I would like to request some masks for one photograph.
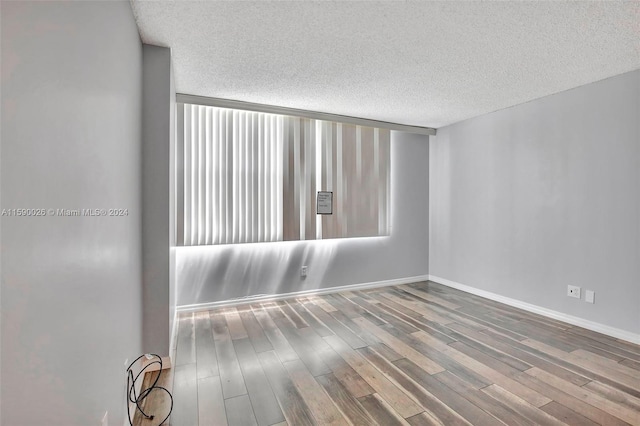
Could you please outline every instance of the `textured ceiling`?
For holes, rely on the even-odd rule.
[[[131,1],[143,42],[170,47],[172,51],[177,92],[223,98],[432,127],[441,126],[640,68],[640,2],[303,2]]]

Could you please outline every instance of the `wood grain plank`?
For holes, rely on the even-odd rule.
[[[455,341],[448,343],[446,343],[430,334],[421,330],[411,334],[411,337],[419,341],[426,346],[435,350],[441,351],[445,351],[451,347],[450,344],[451,343],[455,343]]]
[[[312,315],[304,308],[303,304],[296,300],[287,300],[287,302],[302,319],[311,327],[315,330],[317,334],[323,337],[334,334],[333,332],[321,323]]]
[[[498,360],[502,363],[520,371],[524,371],[533,365],[523,361],[517,357],[509,354],[511,348],[507,348],[507,352],[498,349],[499,342],[490,339],[490,337],[478,332],[472,330],[465,326],[455,323],[451,323],[447,327],[456,332],[452,335],[459,341],[451,345],[464,345]]]
[[[639,354],[640,356],[640,345],[629,342],[600,333],[575,326],[570,326],[567,330],[569,334],[589,339],[589,341],[594,340],[611,346],[618,347],[632,353]]]
[[[394,362],[397,367],[430,393],[445,404],[459,415],[474,425],[484,425],[489,426],[501,423],[498,419],[487,413],[476,406],[439,381],[434,377],[423,370],[417,365],[407,359],[402,359]]]
[[[249,339],[246,338],[234,340],[233,342],[244,380],[254,412],[257,423],[261,426],[268,426],[272,424],[281,422],[285,420],[276,398]]]
[[[358,353],[352,349],[349,345],[337,336],[328,336],[324,338],[343,359],[384,399],[403,417],[409,417],[424,411],[417,403],[390,381],[385,376],[369,363]]]
[[[468,381],[472,383],[478,388],[492,384],[478,374],[452,359],[443,352],[451,347],[445,344],[438,339],[434,338],[423,331],[416,332],[409,335],[404,334],[400,331],[390,326],[383,326],[384,330],[388,332],[412,348],[423,354],[428,354],[430,359],[446,370],[448,370],[464,378]]]
[[[434,294],[429,292],[422,289],[417,289],[406,285],[402,285],[397,287],[407,293],[409,293],[418,298],[430,303],[436,304],[447,308],[452,310],[456,310],[462,307],[460,305],[449,302],[445,299],[441,298]]]
[[[366,300],[373,300],[371,296],[377,293],[377,289],[369,289],[367,290],[356,290],[351,292],[347,292],[347,293],[351,293],[360,297],[364,298]]]
[[[256,352],[261,352],[271,350],[273,350],[273,346],[267,337],[262,328],[256,319],[252,310],[248,307],[244,307],[243,309],[238,309],[238,312],[241,318],[243,325]]]
[[[316,422],[307,405],[300,395],[274,351],[268,351],[257,354],[261,365],[275,394],[286,420],[289,425],[315,425]]]
[[[358,400],[367,411],[375,420],[377,424],[386,426],[407,425],[409,424],[395,413],[390,405],[382,398],[377,393],[359,398]]]
[[[624,357],[616,354],[608,350],[597,347],[591,339],[581,339],[566,331],[562,336],[562,338],[568,341],[571,341],[576,349],[582,348],[590,352],[610,359],[616,362],[623,361]]]
[[[225,399],[246,394],[247,392],[242,374],[228,329],[224,314],[212,312],[210,316],[214,337],[216,353],[218,361],[220,376],[223,392]]]
[[[195,323],[195,337],[196,357],[197,373],[198,379],[219,375],[217,358],[216,353],[209,313],[205,311],[196,313],[194,317]]]
[[[194,313],[188,313],[181,316],[179,320],[175,364],[176,366],[181,365],[196,363],[196,351],[195,332]]]
[[[528,338],[521,341],[520,343],[527,346],[531,348],[537,349],[538,351],[543,352],[549,355],[559,359],[564,359],[569,356],[570,352],[567,352],[557,348],[531,338]]]
[[[482,391],[491,396],[496,400],[506,401],[511,409],[522,415],[523,417],[531,420],[535,424],[542,425],[540,424],[548,425],[563,426],[563,423],[554,417],[528,403],[522,399],[495,384],[482,389]]]
[[[556,387],[544,382],[529,374],[523,372],[512,375],[512,378],[527,387],[543,394],[562,405],[574,411],[578,412],[582,415],[599,424],[614,425],[627,425],[629,424],[608,413],[599,408],[595,407],[584,401],[558,389]]]
[[[601,339],[582,338],[575,336],[570,330],[565,334],[567,340],[575,344],[578,347],[575,349],[584,348],[588,345],[587,349],[594,352],[597,349],[602,356],[610,357],[612,355],[614,360],[629,359],[640,362],[640,350],[637,346],[627,342],[626,346],[622,341],[620,341],[614,344],[604,343],[599,340]]]
[[[469,346],[465,343],[459,342],[455,342],[448,346],[460,352],[465,354],[472,358],[477,360],[494,370],[499,372],[507,376],[526,370],[520,370],[513,367],[492,356],[483,351]]]
[[[346,422],[342,414],[322,387],[314,378],[307,369],[301,360],[289,361],[283,364],[296,388],[306,403],[314,417],[320,425],[340,425]]]
[[[453,321],[452,319],[439,314],[433,307],[428,306],[413,298],[402,299],[399,295],[394,292],[390,291],[375,297],[379,300],[387,299],[399,305],[403,305],[418,313],[423,317],[441,324],[446,324]],[[384,303],[389,305],[388,303]]]
[[[515,340],[524,340],[527,336],[517,333],[496,323],[493,319],[483,319],[482,315],[475,313],[471,314],[458,310],[446,310],[448,309],[437,305],[432,305],[431,308],[438,313],[442,315],[446,315],[452,318],[458,318],[463,321],[457,321],[477,330],[491,330],[498,332]]]
[[[640,423],[640,412],[617,403],[600,395],[584,387],[577,386],[571,383],[565,381],[555,376],[537,368],[533,368],[525,372],[552,386],[587,403],[600,408],[602,410],[630,424],[636,424]]]
[[[313,304],[318,306],[323,310],[328,313],[337,311],[337,309],[327,302],[321,297],[317,296],[318,297],[313,297],[306,299]]]
[[[537,407],[550,403],[551,399],[536,391],[497,371],[462,352],[457,351],[453,348],[443,351],[453,359],[486,378],[493,383],[497,384]]]
[[[544,326],[557,332],[564,333],[567,329],[571,328],[571,325],[555,320],[539,316],[525,316],[522,320],[522,321],[534,326]]]
[[[371,323],[363,318],[357,318],[352,320],[361,327],[376,336],[383,342],[400,354],[418,365],[430,374],[434,374],[445,370],[444,368],[432,360],[403,342],[385,330]]]
[[[504,329],[514,332],[527,337],[546,342],[552,346],[567,352],[577,349],[578,347],[567,338],[559,333],[554,331],[549,331],[526,323],[507,320],[500,320],[495,318],[495,316],[489,316],[491,322],[500,326]]]
[[[608,400],[621,404],[630,408],[630,409],[635,410],[640,413],[640,398],[634,397],[620,390],[597,381],[593,381],[583,386],[583,388],[588,389],[599,394]]]
[[[344,325],[319,307],[312,304],[308,304],[304,306],[320,321],[354,349],[355,349],[367,346],[365,342]]]
[[[298,356],[307,367],[313,376],[322,375],[327,374],[331,372],[330,368],[326,365],[317,349],[314,346],[313,338],[308,334],[300,333],[300,330],[293,326],[290,321],[281,318],[273,320]],[[307,327],[306,330],[313,332],[311,328]]]
[[[198,419],[197,376],[196,363],[177,365],[174,370],[173,399],[173,408],[170,421],[173,425],[190,426],[198,426],[199,422]]]
[[[350,319],[363,316],[368,318],[372,322],[376,324],[382,324],[386,322],[378,317],[370,310],[364,308],[358,304],[353,302],[353,298],[348,299],[337,293],[324,296],[326,300],[340,312],[345,316]]]
[[[421,317],[417,319],[406,315],[386,305],[387,304],[379,303],[380,307],[385,310],[391,314],[396,316],[419,330],[423,331],[428,334],[431,335],[447,344],[457,341],[444,333],[438,328],[433,327],[433,323],[426,321]]]
[[[375,345],[381,343],[379,339],[370,333],[363,329],[340,311],[330,313],[331,317],[337,321],[365,343],[367,345]]]
[[[637,380],[615,373],[615,377],[608,375],[606,368],[598,367],[594,365],[591,361],[582,358],[572,353],[555,357],[557,363],[563,366],[574,371],[579,374],[592,380],[598,380],[604,383],[608,384],[632,395],[640,398],[640,389],[636,386]],[[527,343],[525,347],[530,347],[534,350],[541,352],[545,351],[549,353],[553,352],[553,348],[546,344],[532,339],[527,339]],[[601,369],[604,372],[601,374]]]
[[[231,398],[225,399],[225,408],[227,415],[227,422],[229,426],[257,426],[257,424],[248,395],[241,395]]]
[[[412,426],[447,426],[426,412],[424,412],[417,415],[407,418],[406,421]]]
[[[142,407],[146,414],[153,415],[155,419],[162,419],[166,417],[171,408],[171,397],[163,389],[153,389],[149,394],[142,402]],[[171,393],[173,385],[173,369],[164,369],[161,373],[156,385],[165,388]],[[148,389],[155,381],[160,371],[149,372],[145,374],[141,390]],[[136,409],[133,418],[133,426],[145,426],[150,422]]]
[[[416,327],[399,316],[397,315],[395,311],[389,312],[381,307],[381,304],[373,304],[360,297],[355,297],[350,300],[362,309],[358,312],[370,314],[368,315],[360,315],[353,317],[355,318],[361,316],[365,318],[375,325],[379,326],[386,323],[390,324],[406,333],[411,333],[417,331]],[[416,321],[410,317],[409,317],[411,321]]]
[[[432,306],[431,310],[445,319],[445,321],[439,321],[435,319],[429,319],[437,324],[442,324],[446,326],[453,322],[466,325],[468,327],[478,331],[486,330],[490,328],[495,331],[498,331],[516,340],[524,338],[525,337],[497,327],[493,324],[479,320],[471,315],[466,314],[463,312],[449,310],[436,306]],[[426,314],[424,318],[428,318]]]
[[[447,425],[468,425],[468,422],[429,392],[415,382],[411,377],[407,375],[399,369],[392,363],[382,357],[374,351],[369,348],[363,348],[358,350],[368,361],[395,383],[399,385],[416,401],[426,410],[429,417],[434,418]]]
[[[436,379],[472,403],[503,422],[508,425],[529,425],[534,426],[538,424],[532,420],[528,419],[512,409],[509,405],[495,399],[453,374],[447,371],[433,375]]]
[[[333,372],[334,376],[345,386],[349,392],[357,398],[375,393],[375,390],[338,354],[336,352],[333,348],[330,347],[321,351],[323,359]]]
[[[620,364],[633,369],[637,371],[640,371],[640,362],[627,359],[623,359],[625,360],[620,361]]]
[[[240,317],[236,308],[228,308],[222,311],[225,317],[230,335],[232,340],[247,338],[248,336],[247,332]]]
[[[582,349],[571,352],[571,354],[581,360],[583,365],[587,365],[591,368],[596,368],[604,372],[613,379],[619,378],[621,382],[630,385],[630,383],[640,383],[640,371],[632,369],[610,359],[590,352]]]
[[[278,305],[283,312],[295,326],[297,329],[302,328],[309,327],[309,324],[299,315],[284,301],[278,301]]]
[[[214,425],[227,426],[227,420],[221,382],[219,376],[209,376],[209,377],[198,379],[198,391],[197,395],[198,407],[198,416],[200,425]],[[179,423],[173,423],[177,426]]]
[[[134,405],[129,402],[129,395],[127,395],[128,411],[128,419],[133,418],[132,426],[142,426],[143,421],[146,419]],[[155,379],[157,372],[151,372],[145,374],[142,378],[141,392],[149,388]],[[149,399],[145,397],[140,403],[142,410],[145,410],[145,407],[149,406],[151,409],[151,405]],[[149,415],[153,414],[147,411],[144,411]]]
[[[385,292],[383,293],[379,293],[371,296],[375,299],[369,303],[375,303],[379,305],[383,305],[396,311],[401,313],[406,316],[414,319],[418,319],[422,317],[422,314],[412,309],[407,305],[393,299],[393,295],[389,292]],[[360,297],[360,299],[365,300],[364,298]]]
[[[373,419],[369,415],[359,402],[355,396],[349,392],[347,388],[331,373],[323,376],[316,377],[316,381],[324,388],[327,393],[352,424],[356,426],[368,426],[374,423]]]
[[[311,348],[316,351],[321,352],[327,349],[331,349],[327,342],[318,334],[314,328],[310,327],[295,330],[296,334]]]
[[[273,321],[268,313],[261,307],[252,305],[253,312],[256,319],[261,326],[269,341],[278,355],[278,356],[283,362],[297,359],[298,356],[280,330]]]
[[[568,408],[554,401],[539,408],[543,411],[564,423],[571,426],[597,426],[598,424]]]
[[[510,358],[498,358],[502,361],[522,371],[526,370],[528,366],[535,366],[547,371],[575,384],[580,386],[587,383],[591,380],[571,370],[550,361],[552,357],[541,358],[529,352],[513,346],[521,344],[519,342],[515,342],[507,337],[496,336],[495,334],[488,334],[471,330],[461,325],[453,324],[450,326],[458,331],[464,332],[466,336],[503,353]],[[565,354],[568,353],[559,349],[548,346],[555,351]],[[513,359],[521,361],[520,365],[508,361]],[[561,355],[558,359],[564,359]],[[524,339],[523,342],[531,339]],[[473,346],[477,349],[479,347]]]

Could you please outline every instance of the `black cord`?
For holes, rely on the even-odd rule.
[[[161,357],[156,354],[150,354],[150,356],[157,359],[145,365],[134,378],[132,370],[133,365],[142,358],[147,356],[149,354],[144,354],[135,359],[129,366],[127,369],[127,409],[128,419],[131,426],[133,426],[133,421],[130,410],[129,402],[135,403],[137,409],[146,419],[153,420],[155,416],[149,415],[143,411],[141,404],[146,397],[155,389],[161,390],[167,393],[171,401],[171,405],[168,413],[166,416],[158,425],[162,425],[170,416],[173,408],[173,398],[170,392],[165,388],[161,386],[157,386],[162,370],[163,363]],[[158,363],[159,367],[159,371],[157,376],[151,386],[141,391],[139,395],[136,395],[136,383],[139,378],[150,366]]]

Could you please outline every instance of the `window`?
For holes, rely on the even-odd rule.
[[[178,188],[178,240],[184,245],[203,245],[374,236],[389,235],[389,178],[390,130],[306,118],[189,104],[178,104]],[[316,195],[318,191],[333,191],[333,215],[316,215]]]

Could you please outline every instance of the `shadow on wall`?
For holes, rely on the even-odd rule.
[[[192,301],[217,301],[249,296],[269,294],[278,294],[324,288],[342,284],[327,282],[329,268],[342,248],[349,251],[367,247],[384,245],[388,237],[359,238],[278,242],[209,246],[177,247],[177,274],[182,282],[190,282],[188,288],[182,288],[178,296],[177,306],[194,303]],[[308,264],[308,274],[306,278],[301,278],[301,267]]]
[[[176,276],[177,306],[212,303],[246,296],[279,294],[383,281],[424,277],[428,272],[428,236],[429,196],[428,192],[429,166],[429,153],[428,136],[393,131],[391,135],[390,218],[390,237],[345,238],[307,241],[295,241],[209,246],[176,247]],[[304,279],[300,277],[302,265],[308,266],[308,276]]]

